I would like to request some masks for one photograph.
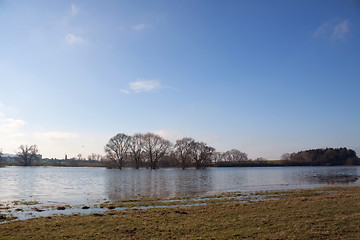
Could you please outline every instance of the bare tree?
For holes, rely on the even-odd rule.
[[[80,161],[84,160],[83,155],[80,153],[77,155],[78,161]]]
[[[92,153],[92,154],[88,156],[88,161],[91,162],[100,162],[102,160],[102,156],[99,154]]]
[[[139,169],[143,152],[143,139],[144,135],[139,133],[131,137],[130,144],[130,154],[132,161],[133,159],[134,167],[137,169]]]
[[[0,149],[0,163],[2,162],[2,158],[3,152],[2,154],[2,149]]]
[[[36,145],[31,145],[30,147],[22,145],[19,148],[19,153],[18,151],[17,155],[19,158],[20,163],[25,166],[29,166],[33,163],[32,162],[38,159],[38,149]]]
[[[151,169],[156,169],[158,161],[168,152],[171,146],[171,142],[155,134],[151,133],[148,133],[143,136],[143,143],[144,153],[146,157],[150,164]]]
[[[194,139],[190,138],[182,138],[184,139],[177,140],[175,146],[175,152],[177,156],[181,161],[181,165],[184,170],[188,165],[191,160],[191,155],[193,151],[194,146],[193,141],[194,143]]]
[[[247,154],[240,151],[236,149],[232,149],[232,150],[227,151],[224,153],[223,154],[223,160],[225,161],[232,162],[247,161],[248,159],[248,158]]]
[[[206,145],[205,143],[201,142],[194,142],[192,143],[193,147],[192,155],[192,159],[194,162],[196,170],[197,169],[203,168],[205,167],[208,162],[209,164],[213,151],[214,153],[215,149]]]
[[[291,154],[289,153],[285,153],[281,155],[281,160],[290,160],[290,158]]]
[[[130,138],[128,135],[124,134],[117,134],[117,135],[111,138],[105,148],[105,151],[109,160],[115,164],[118,169],[122,169],[124,160],[125,160],[128,154],[130,145]]]

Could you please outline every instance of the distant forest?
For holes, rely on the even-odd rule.
[[[324,149],[315,149],[303,151],[296,153],[292,153],[289,160],[287,160],[288,165],[289,164],[295,165],[299,163],[303,165],[308,165],[312,166],[321,165],[329,166],[338,165],[358,165],[359,161],[354,150],[345,148],[328,148]]]
[[[343,148],[327,148],[325,149],[314,149],[302,151],[295,153],[286,153],[282,155],[281,160],[259,160],[239,162],[219,162],[215,163],[215,166],[220,167],[230,167],[271,166],[329,166],[352,165],[360,165],[360,160],[357,156],[355,151],[351,149]]]

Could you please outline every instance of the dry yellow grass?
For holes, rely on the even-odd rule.
[[[198,206],[183,208],[166,208],[141,210],[117,211],[110,211],[104,214],[30,219],[25,221],[16,221],[0,225],[0,239],[360,239],[360,187],[333,188],[329,191],[303,190],[278,194],[280,200],[271,200],[253,203],[221,202],[204,206]]]

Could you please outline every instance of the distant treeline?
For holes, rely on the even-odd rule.
[[[219,167],[260,167],[283,166],[330,166],[353,165],[360,165],[360,159],[356,156],[356,152],[354,150],[345,148],[328,148],[324,149],[313,149],[290,154],[288,153],[283,154],[281,160],[261,160],[233,161],[223,161],[215,162],[212,166]]]
[[[2,161],[2,153],[0,149],[0,165],[19,165],[28,166],[32,165],[45,166],[88,166],[114,168],[122,169],[123,167],[144,168],[149,168],[153,169],[171,167],[185,168],[190,167],[194,167],[198,169],[208,167],[260,167],[283,166],[328,166],[351,165],[360,165],[360,160],[356,155],[355,151],[351,149],[343,148],[312,149],[295,153],[284,153],[279,160],[267,160],[261,157],[254,160],[248,158],[247,154],[236,149],[232,149],[224,152],[216,152],[214,148],[203,142],[199,142],[187,137],[177,140],[174,144],[158,135],[151,133],[142,134],[140,133],[130,136],[120,133],[110,139],[105,148],[106,155],[92,154],[86,159],[80,154],[76,157],[64,160],[42,159],[36,145],[28,146],[21,145],[16,156],[12,158],[13,161]]]
[[[284,166],[288,166],[283,163],[283,161],[277,160],[261,160],[255,159],[257,160],[253,160],[249,159],[251,160],[241,161],[236,161],[238,162],[232,161],[223,161],[213,162],[211,165],[211,167],[267,167]]]
[[[348,165],[360,165],[359,157],[358,159],[354,150],[345,148],[327,148],[325,149],[315,149],[297,152],[291,154],[289,159],[285,161],[288,165],[297,165],[299,164],[309,166],[325,166]]]

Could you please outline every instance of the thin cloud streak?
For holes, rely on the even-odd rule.
[[[320,38],[326,39],[334,41],[345,39],[346,35],[349,33],[350,29],[350,21],[346,19],[345,20],[333,22],[326,22],[324,23],[315,30],[313,34],[313,38],[317,39]]]
[[[349,21],[347,20],[345,20],[339,23],[335,26],[332,34],[331,37],[332,40],[344,39],[346,34],[349,32]]]
[[[121,92],[125,94],[129,94],[134,92],[137,93],[153,91],[159,89],[163,87],[159,80],[151,80],[141,79],[137,79],[137,81],[131,82],[128,84],[128,88],[126,89],[120,89],[120,93]]]
[[[77,6],[75,4],[71,4],[71,15],[74,16],[78,14],[79,10]]]
[[[313,34],[313,38],[324,38],[329,35],[330,29],[331,29],[331,25],[329,23],[325,23],[323,24],[317,28]]]
[[[136,92],[140,92],[151,91],[157,89],[158,89],[162,86],[161,85],[159,80],[139,80],[141,81],[137,81],[129,83],[129,88],[134,91]]]
[[[136,81],[128,83],[128,88],[124,88],[120,89],[120,92],[124,94],[139,93],[144,92],[148,92],[157,90],[162,89],[170,89],[174,90],[179,91],[179,89],[164,85],[158,80],[157,79],[151,80],[138,78]]]

